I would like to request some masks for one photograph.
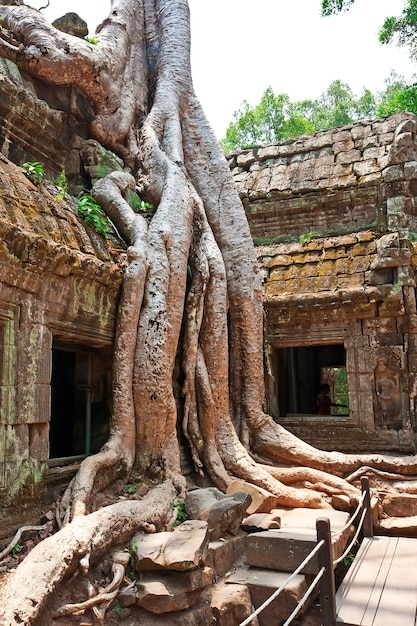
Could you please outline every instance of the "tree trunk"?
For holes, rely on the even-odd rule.
[[[358,491],[340,477],[364,465],[417,474],[416,459],[386,459],[380,456],[350,456],[319,451],[289,434],[264,413],[262,293],[255,253],[245,214],[223,154],[193,91],[189,58],[190,38],[187,0],[113,0],[110,16],[98,29],[98,46],[54,30],[39,13],[25,6],[0,6],[2,22],[0,53],[48,84],[72,84],[87,95],[95,112],[90,124],[91,136],[123,157],[127,171],[114,173],[96,184],[92,191],[128,245],[128,261],[119,309],[114,353],[113,422],[109,441],[98,454],[85,460],[61,502],[63,522],[68,525],[28,556],[35,563],[39,552],[47,564],[32,582],[36,588],[25,601],[26,579],[32,572],[25,561],[0,591],[0,613],[7,624],[29,624],[40,614],[49,593],[81,564],[86,567],[85,552],[97,558],[113,542],[121,542],[142,523],[155,521],[159,527],[168,517],[172,501],[185,495],[185,480],[181,473],[177,427],[183,427],[197,472],[207,473],[214,485],[224,490],[236,476],[263,487],[278,496],[283,506],[329,506],[329,494],[344,493],[354,499]],[[150,479],[164,486],[153,492],[158,512],[135,503],[138,517],[131,521],[128,507],[118,506],[117,529],[112,507],[89,514],[91,496],[135,464]],[[149,224],[125,202],[126,189],[135,187],[158,208]],[[175,365],[179,363],[183,382],[182,424],[178,425],[178,410],[173,390]],[[94,538],[98,527],[103,536],[98,545]]]

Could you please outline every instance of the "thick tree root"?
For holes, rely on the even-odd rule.
[[[88,515],[77,517],[60,531],[37,544],[15,571],[9,575],[0,590],[0,623],[9,626],[31,626],[43,611],[47,600],[64,578],[68,577],[75,573],[81,565],[81,573],[85,574],[88,569],[90,560],[95,562],[107,552],[115,543],[122,544],[147,523],[156,525],[157,530],[161,528],[171,516],[171,503],[175,501],[176,491],[172,483],[166,481],[153,489],[140,501],[125,501],[106,507]]]
[[[104,623],[104,618],[107,608],[117,595],[125,573],[125,569],[129,561],[130,556],[127,552],[116,553],[112,568],[113,578],[109,585],[85,601],[80,603],[70,604],[66,604],[53,614],[53,619],[57,619],[61,616],[75,614],[79,615],[85,613],[86,610],[93,609],[94,615],[94,623],[100,626]]]

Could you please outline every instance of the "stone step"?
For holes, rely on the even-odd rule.
[[[230,536],[226,539],[221,539],[209,542],[209,552],[206,564],[213,569],[217,578],[223,577],[226,573],[231,571],[239,561],[243,561],[246,549],[246,534],[242,532],[240,535],[233,537]]]
[[[246,537],[246,564],[253,567],[263,568],[291,573],[300,565],[316,545],[316,519],[320,517],[328,517],[330,521],[332,534],[333,559],[337,559],[343,552],[353,532],[353,527],[350,526],[341,532],[349,520],[349,513],[328,509],[324,510],[296,509],[274,509],[273,513],[279,515],[281,519],[281,528],[252,533]],[[318,558],[316,554],[304,567],[300,572],[304,574],[315,574],[318,570]]]
[[[253,606],[256,609],[272,595],[274,591],[284,584],[288,577],[287,573],[274,571],[270,569],[266,569],[249,567],[244,567],[238,569],[226,579],[227,584],[237,584],[246,585],[249,590]],[[257,617],[260,626],[276,626],[283,623],[287,619],[307,590],[310,583],[304,575],[297,575],[287,584],[277,598],[272,601]],[[303,612],[308,608],[309,604],[308,602]],[[311,598],[311,602],[314,601],[314,594]]]

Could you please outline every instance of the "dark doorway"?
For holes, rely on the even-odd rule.
[[[70,347],[55,346],[52,355],[51,407],[50,434],[49,438],[51,459],[96,453],[108,439],[110,418],[110,382],[111,362],[106,351],[91,351],[75,349]]]
[[[330,385],[333,402],[340,402],[344,403],[347,396],[347,382],[345,386],[346,393],[341,397],[335,397],[335,393],[341,396],[342,385],[337,382],[341,380],[346,381],[346,354],[343,344],[328,344],[330,345],[274,348],[274,365],[279,413],[278,417],[286,417],[292,415],[308,415],[317,413],[317,397],[321,384],[327,381]]]

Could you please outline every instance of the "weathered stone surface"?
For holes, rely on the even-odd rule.
[[[385,493],[381,501],[381,504],[384,512],[391,517],[400,517],[417,516],[417,495],[413,494],[405,494]]]
[[[152,534],[138,533],[132,541],[132,549],[134,554],[137,572],[159,570],[174,570],[181,571],[195,569],[203,564],[207,555],[209,539],[207,522],[194,520],[188,520],[170,532],[165,532]]]
[[[276,529],[281,528],[281,519],[279,515],[264,513],[259,513],[257,514],[253,514],[244,519],[241,526],[243,531],[250,532],[255,532],[263,530]]]
[[[278,498],[269,492],[259,487],[253,485],[241,480],[233,480],[227,488],[227,494],[234,494],[238,492],[243,491],[247,493],[251,496],[252,500],[251,504],[247,507],[247,513],[250,515],[254,513],[268,513],[278,504]]]
[[[136,604],[153,613],[160,614],[187,609],[194,605],[199,599],[204,588],[214,583],[214,574],[211,568],[207,567],[203,569],[200,568],[191,572],[168,572],[160,573],[156,576],[144,575],[136,586],[137,590],[136,595]]]
[[[144,609],[137,607],[133,614],[135,618],[127,624],[146,626],[216,626],[216,621],[209,602],[201,601],[196,605],[183,611],[179,611],[171,612],[167,618],[166,614],[159,615],[149,612]]]
[[[245,584],[249,587],[252,603],[256,609],[272,595],[274,591],[283,585],[288,577],[287,573],[280,572],[255,568],[239,568],[232,575],[227,578],[227,584]],[[285,587],[279,596],[258,615],[259,626],[276,626],[283,623],[289,616],[296,606],[298,602],[307,590],[308,586],[305,577],[301,575],[297,575]]]
[[[381,519],[375,524],[374,533],[378,535],[384,535],[408,537],[417,537],[417,515],[406,517],[389,517],[385,519]]]
[[[245,585],[228,583],[230,584],[220,584],[214,588],[211,601],[211,605],[216,622],[220,626],[231,626],[235,624],[239,624],[252,614],[254,610],[248,587]],[[253,626],[258,626],[259,624],[257,617],[254,617],[250,624]]]
[[[317,543],[316,520],[320,516],[316,511],[305,509],[278,509],[273,513],[281,515],[281,529],[277,530],[273,529],[248,535],[246,542],[247,547],[246,561],[249,566],[292,572],[299,566],[312,550]],[[328,517],[331,522],[333,555],[334,560],[341,555],[349,537],[352,533],[352,528],[348,527],[344,532],[340,532],[348,521],[349,514],[339,511],[330,510],[321,517]],[[317,573],[318,565],[317,555],[304,566],[302,573],[311,574]]]
[[[394,181],[402,182],[412,176],[410,167],[405,171],[404,164],[415,161],[417,152],[415,130],[402,130],[415,128],[416,120],[415,115],[402,113],[390,117],[382,126],[391,130],[381,133],[381,122],[364,122],[340,129],[332,129],[292,140],[230,155],[229,162],[239,192],[244,202],[252,234],[256,237],[272,238],[276,236],[291,235],[299,236],[310,231],[327,234],[336,228],[351,231],[381,220],[382,214],[387,215],[388,208],[386,200],[402,194],[413,196],[410,192],[395,193],[390,184]],[[349,198],[344,208],[340,203],[334,212],[329,209],[329,190],[349,191]],[[406,224],[416,230],[416,217],[408,207],[404,212]],[[285,211],[271,210],[267,200],[284,200]],[[399,215],[392,214],[391,220],[392,226],[401,224]],[[369,193],[369,202],[363,205],[361,193],[365,190]],[[257,165],[257,175],[252,176]],[[303,206],[303,196],[307,201]]]
[[[226,495],[216,488],[206,488],[189,491],[186,498],[186,508],[189,518],[207,521],[209,530],[209,535],[210,541],[215,540],[227,533],[235,535],[239,532],[241,523],[246,514],[246,511],[251,501],[251,496],[244,491],[240,492],[236,492],[231,495]]]
[[[83,39],[88,35],[88,25],[78,14],[73,12],[69,12],[54,21],[52,25],[59,30],[66,33]]]
[[[246,536],[243,532],[242,535],[210,542],[209,547],[209,552],[206,563],[211,566],[215,572],[217,577],[221,577],[231,570],[238,560],[242,558],[246,549]]]

